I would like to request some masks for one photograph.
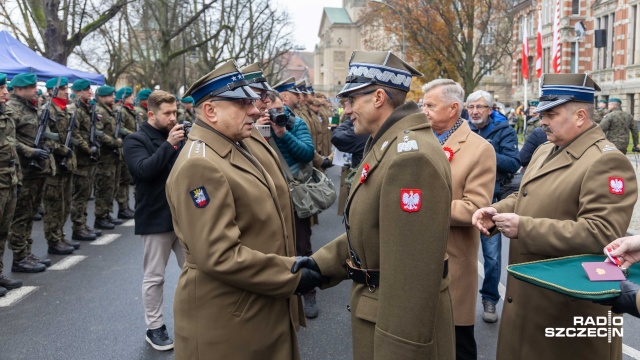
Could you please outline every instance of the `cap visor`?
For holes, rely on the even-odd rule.
[[[261,98],[248,86],[242,86],[233,90],[227,91],[216,95],[216,97],[220,97],[236,99],[251,99],[256,100]]]
[[[570,101],[570,99],[557,99],[559,100],[551,101],[541,101],[538,105],[534,111],[534,113],[540,113],[544,111],[546,111],[557,106],[559,106],[566,103]]]
[[[250,83],[249,86],[254,89],[265,90],[269,91],[273,91],[273,88],[266,82],[256,82],[254,83]]]
[[[337,95],[338,97],[345,96],[350,92],[363,88],[372,84],[368,83],[347,83]]]

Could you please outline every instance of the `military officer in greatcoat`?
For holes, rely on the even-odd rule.
[[[305,293],[321,283],[320,274],[309,269],[301,274],[291,272],[294,251],[288,237],[277,189],[270,175],[254,156],[243,141],[251,136],[254,117],[260,114],[254,103],[259,97],[248,84],[232,59],[200,79],[185,93],[195,99],[197,119],[190,132],[189,137],[173,167],[166,186],[167,199],[172,213],[175,232],[185,249],[186,259],[179,281],[174,303],[176,359],[209,359],[213,354],[220,359],[300,359],[294,317],[296,299],[293,293]]]
[[[333,286],[346,279],[353,280],[350,304],[354,359],[453,359],[455,352],[454,330],[446,252],[452,196],[451,172],[447,158],[428,121],[415,102],[404,103],[413,77],[423,75],[389,51],[355,51],[351,57],[349,75],[339,96],[347,98],[345,111],[354,122],[355,134],[370,134],[369,139],[345,208],[345,233],[310,256],[298,259],[292,271],[302,268],[314,269],[330,280],[323,287]]]
[[[509,265],[565,256],[602,252],[602,248],[610,242],[626,233],[637,197],[636,174],[629,160],[608,140],[600,127],[593,122],[595,92],[601,89],[587,74],[543,74],[540,101],[535,111],[541,114],[541,127],[547,135],[548,142],[540,146],[534,154],[522,179],[519,190],[503,200],[473,213],[472,223],[486,235],[501,233],[510,239]],[[579,300],[508,277],[498,341],[497,359],[622,359],[622,342],[620,337],[613,337],[610,343],[606,338],[547,338],[544,329],[574,327],[574,317],[607,317],[607,309],[590,301]]]

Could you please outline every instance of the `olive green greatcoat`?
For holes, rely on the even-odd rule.
[[[175,335],[175,354],[177,360],[192,359],[299,359],[295,317],[298,298],[293,295],[301,275],[291,273],[296,248],[289,239],[276,188],[270,176],[257,161],[250,161],[237,146],[198,119],[191,130],[189,138],[174,165],[166,185],[167,199],[172,212],[175,231],[186,251],[186,259],[178,284],[174,301]],[[197,207],[193,196],[198,189],[205,189],[208,194],[207,206]]]
[[[522,180],[519,191],[493,205],[499,213],[514,213],[519,214],[518,239],[510,239],[509,264],[513,264],[565,256],[590,253],[601,254],[603,247],[617,238],[625,236],[637,197],[636,175],[630,161],[606,139],[600,127],[594,125],[548,161],[544,163],[556,146],[551,143],[543,144],[536,150]],[[574,316],[607,316],[607,307],[587,301],[579,300],[508,277],[499,335],[497,357],[502,360],[521,359],[622,359],[621,338],[614,337],[610,345],[605,338],[545,338],[545,327],[573,327]],[[623,194],[617,195],[610,188],[611,177],[622,178],[624,182]]]
[[[472,215],[477,209],[488,206],[491,202],[494,190],[496,173],[496,158],[493,146],[483,138],[472,131],[465,120],[460,127],[451,135],[444,145],[454,151],[454,155],[451,161],[452,191],[451,221],[449,231],[447,250],[451,280],[450,290],[452,301],[454,320],[454,324],[460,326],[474,325],[476,316],[476,296],[469,296],[478,292],[478,252],[480,241],[479,231],[471,223]]]
[[[353,281],[350,300],[352,329],[353,357],[357,360],[436,359],[445,360],[454,358],[455,347],[453,317],[449,290],[450,276],[443,277],[443,260],[445,259],[452,198],[451,172],[447,159],[424,114],[420,112],[416,104],[411,102],[396,109],[380,128],[374,138],[370,138],[365,149],[365,156],[360,165],[349,196],[348,212],[351,242],[362,263],[364,269],[380,269],[380,285],[375,289]],[[328,287],[348,279],[346,262],[349,257],[347,235],[343,234],[319,250],[313,255],[323,275],[331,278]],[[421,208],[414,212],[406,212],[401,209],[403,189],[421,190]],[[361,176],[365,164],[369,166],[368,176]],[[410,146],[414,140],[417,148]]]

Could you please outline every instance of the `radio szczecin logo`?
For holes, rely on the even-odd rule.
[[[549,327],[545,328],[545,337],[554,338],[607,338],[610,344],[612,337],[623,337],[623,316],[612,316],[611,311],[608,311],[608,316],[587,317],[577,316],[573,317],[573,327]]]

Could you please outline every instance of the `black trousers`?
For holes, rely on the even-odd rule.
[[[308,256],[312,255],[311,238],[311,218],[300,219],[295,213],[295,219],[296,243],[296,256]]]
[[[456,348],[456,360],[477,360],[477,349],[476,342],[474,336],[474,325],[466,326],[455,326]]]

